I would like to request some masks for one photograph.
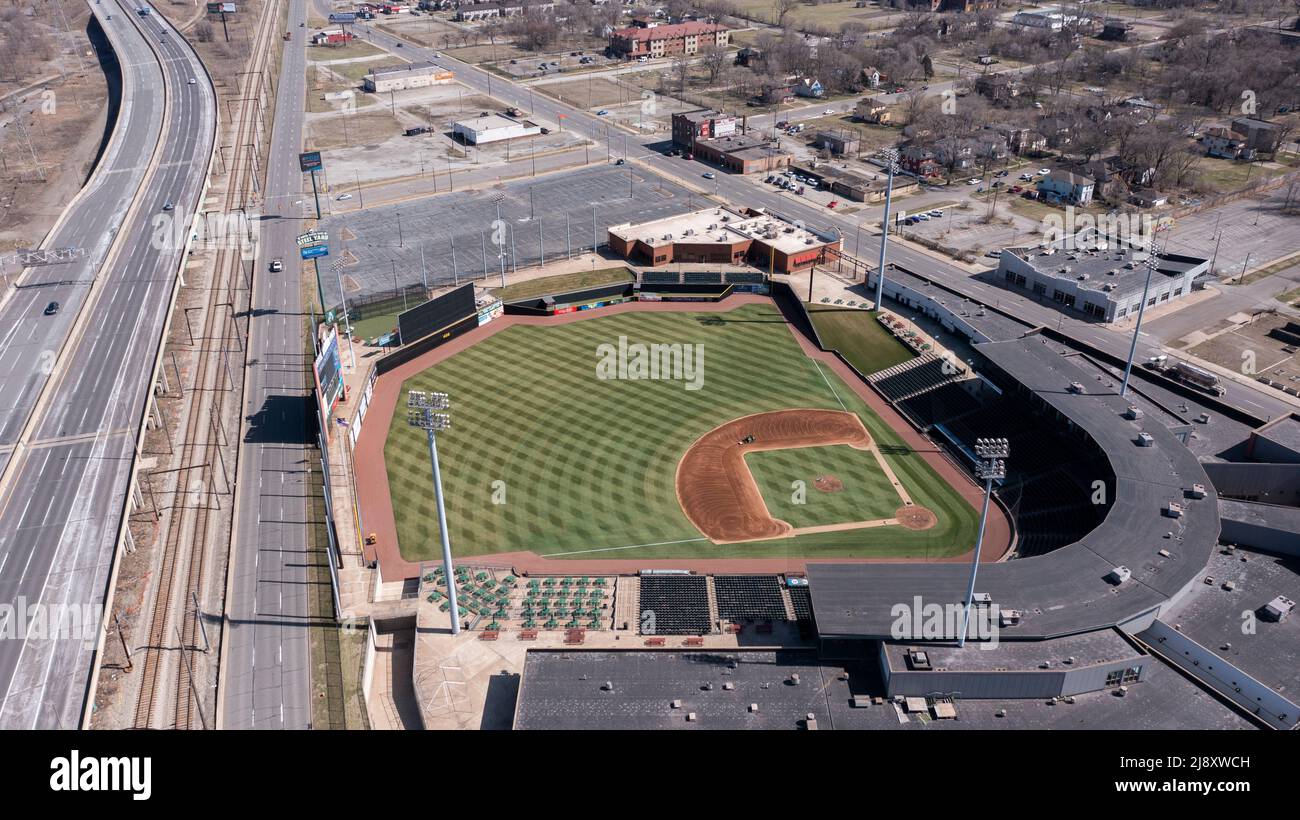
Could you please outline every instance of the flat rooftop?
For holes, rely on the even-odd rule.
[[[367,74],[377,77],[382,77],[403,74],[419,74],[445,71],[445,69],[433,62],[416,62],[382,66],[373,69]]]
[[[961,650],[953,644],[907,643],[886,643],[885,652],[891,670],[909,670],[908,656],[911,651],[925,652],[933,670],[986,672],[1008,670],[1037,671],[1046,663],[1054,671],[1092,666],[1123,660],[1136,660],[1146,656],[1114,629],[1089,632],[1043,641],[1001,641],[991,650],[971,641]]]
[[[1129,687],[1123,698],[1108,690],[1076,696],[1073,703],[1026,699],[956,701],[956,719],[934,720],[927,715],[909,714],[889,699],[855,708],[854,698],[884,695],[883,680],[876,660],[847,663],[819,660],[812,650],[736,650],[716,651],[591,651],[529,650],[525,659],[514,722],[515,729],[803,729],[811,712],[819,730],[1096,729],[1251,729],[1255,725],[1158,660],[1149,664],[1147,681]],[[801,677],[798,687],[788,683],[793,673]],[[613,685],[610,691],[600,689],[607,680]],[[750,704],[758,704],[758,712],[749,711]]]
[[[1256,435],[1300,453],[1300,414],[1292,413],[1276,419],[1255,431]]]
[[[746,240],[758,240],[784,253],[792,253],[822,245],[829,241],[815,232],[795,225],[771,214],[748,216],[740,211],[723,207],[714,207],[642,223],[611,226],[609,232],[625,241],[640,241],[652,247],[660,247],[682,242],[701,244],[716,243],[730,244]]]
[[[1275,556],[1244,548],[1231,551],[1217,549],[1200,575],[1213,578],[1213,584],[1200,583],[1161,616],[1162,621],[1223,658],[1293,702],[1300,702],[1300,610],[1278,624],[1258,618],[1259,610],[1279,594],[1300,602],[1300,558]],[[1255,614],[1255,634],[1243,634],[1243,615],[1247,611]],[[1231,582],[1233,589],[1224,590],[1225,582]]]
[[[480,132],[500,128],[507,128],[521,125],[530,127],[533,123],[523,120],[517,120],[495,114],[486,115],[457,121],[453,125]]]
[[[1075,248],[1061,247],[1062,242],[1046,248],[1040,246],[1007,248],[1003,251],[1017,257],[1042,275],[1061,280],[1073,280],[1081,290],[1092,291],[1114,298],[1122,298],[1141,292],[1145,285],[1147,252],[1119,243],[1079,243]],[[1171,278],[1180,277],[1206,260],[1169,254],[1158,254],[1156,275]],[[1107,292],[1107,285],[1115,286]]]
[[[748,159],[760,159],[769,156],[784,155],[790,152],[776,146],[775,142],[759,133],[751,134],[737,134],[715,138],[696,140],[696,146],[705,146],[724,153]]]
[[[1002,630],[1003,640],[1046,638],[1110,627],[1154,610],[1194,582],[1214,548],[1220,528],[1216,495],[1198,459],[1160,422],[1146,418],[1134,421],[1122,417],[1129,403],[1077,363],[1078,354],[1035,333],[1020,339],[975,345],[975,350],[1091,438],[1107,456],[1114,478],[1113,499],[1102,522],[1080,540],[1041,556],[1013,560],[982,567],[977,591],[990,593],[999,607],[1023,612],[1020,624]],[[928,603],[955,603],[964,597],[967,568],[957,564],[810,564],[808,571],[817,627],[823,637],[886,637],[890,635],[892,606],[919,595]],[[1131,571],[1131,579],[1115,586],[1104,577],[1119,565]],[[1171,501],[1183,505],[1180,518],[1165,517],[1162,510]],[[1186,497],[1193,483],[1206,485],[1205,499]],[[1137,438],[1143,431],[1152,437],[1152,446],[1138,447]],[[1069,391],[1072,381],[1085,385],[1082,394]]]

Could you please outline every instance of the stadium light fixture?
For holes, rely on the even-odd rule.
[[[1147,301],[1152,277],[1159,265],[1159,252],[1152,240],[1149,246],[1149,255],[1145,263],[1146,275],[1138,312],[1120,391],[1120,396],[1125,397],[1134,360],[1142,322]]]
[[[411,390],[408,394],[408,425],[426,431],[431,464],[443,558],[444,576],[447,580],[451,633],[455,635],[460,633],[460,622],[451,555],[451,550],[444,503],[444,497],[436,444],[436,433],[448,429],[451,424],[450,415],[442,411],[451,409],[448,393]]]
[[[958,638],[958,648],[964,647],[967,634],[982,546],[990,503],[993,481],[1005,479],[1006,473],[1006,460],[1009,456],[1009,441],[1004,438],[978,438],[975,444],[975,452],[980,461],[976,469],[977,476],[985,481],[985,492],[977,538],[968,586],[965,597],[962,625]]]
[[[881,150],[881,158],[887,168],[888,174],[878,267],[878,278],[875,300],[877,312],[881,310],[883,302],[883,288],[886,259],[887,240],[888,236],[893,179],[898,167],[899,152],[891,147]]]

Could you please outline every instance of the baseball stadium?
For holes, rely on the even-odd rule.
[[[1027,704],[1079,703],[1072,726],[1103,726],[1118,718],[1157,728],[1295,727],[1299,711],[1283,692],[1295,680],[1291,649],[1222,659],[1209,649],[1235,626],[1208,597],[1205,568],[1228,556],[1262,563],[1254,549],[1274,549],[1291,524],[1245,501],[1222,499],[1202,461],[1247,437],[1264,449],[1290,440],[1286,429],[1147,372],[1124,397],[1117,392],[1122,361],[985,306],[971,306],[908,270],[890,267],[884,311],[802,300],[787,280],[642,271],[617,284],[508,302],[494,319],[437,320],[435,331],[381,359],[353,460],[366,554],[385,586],[415,604],[414,683],[425,727],[466,728],[469,719],[504,728],[887,728],[942,724],[975,702],[1009,726],[1059,725]],[[435,434],[453,570],[443,563],[428,430],[406,423],[408,396],[446,393],[450,423]],[[1296,576],[1278,569],[1252,597],[1262,621],[1286,631]],[[957,612],[957,623],[931,632],[920,616],[931,607]],[[464,704],[448,701],[447,668],[466,674]],[[500,675],[521,676],[509,705],[494,703]],[[717,691],[754,690],[747,710],[711,696]],[[899,607],[915,616],[916,629],[900,628]],[[464,641],[496,641],[487,656]],[[961,651],[968,636],[985,651]],[[1242,539],[1225,549],[1220,532]]]

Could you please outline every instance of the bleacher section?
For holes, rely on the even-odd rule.
[[[961,382],[951,382],[934,389],[896,403],[921,429],[927,429],[938,423],[951,423],[964,416],[979,411],[983,405],[965,387],[972,380],[965,380]]]
[[[965,374],[965,368],[958,364],[947,361],[931,353],[924,353],[916,358],[870,375],[868,379],[887,400],[897,402],[920,395],[957,380]]]
[[[639,281],[643,283],[680,283],[680,274],[676,271],[644,271],[639,274]]]
[[[713,578],[719,618],[725,620],[785,620],[787,615],[779,579],[771,575],[746,575],[724,576],[720,575]]]
[[[641,575],[639,586],[642,634],[653,635],[704,635],[712,632],[709,608],[707,578],[701,575]]]
[[[686,271],[683,275],[683,282],[690,284],[720,284],[722,280],[721,272],[717,271]]]
[[[737,272],[727,272],[724,277],[725,282],[731,284],[763,284],[766,280],[766,274],[755,272]]]

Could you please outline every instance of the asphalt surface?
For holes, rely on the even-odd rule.
[[[140,208],[122,224],[118,256],[99,272],[93,311],[80,319],[80,337],[74,334],[50,385],[48,396],[30,420],[25,442],[10,460],[11,477],[0,513],[0,599],[28,605],[102,607],[126,500],[135,443],[147,399],[151,373],[181,261],[181,246],[157,241],[153,227],[159,213],[187,224],[199,203],[215,128],[215,96],[196,54],[160,15],[136,16],[139,2],[92,4],[131,68],[132,99],[117,126],[132,136],[119,142],[134,152],[137,142],[156,143],[159,117],[167,118],[157,169],[141,189],[129,163],[108,176],[103,186],[118,193],[99,207],[121,217],[134,193]],[[86,698],[97,635],[91,630],[90,640],[31,635],[0,643],[0,728],[72,728],[78,724]],[[32,387],[21,370],[13,371],[15,394]],[[134,122],[147,117],[143,132]],[[148,151],[135,162],[147,163]]]
[[[753,179],[666,154],[670,147],[664,136],[616,135],[612,128],[610,140],[617,152],[626,141],[629,157],[653,184],[655,175],[693,183],[703,193],[714,193],[734,204],[765,207],[773,212],[823,230],[841,231],[847,252],[873,263],[878,259],[879,237],[859,228],[876,228],[880,220],[870,208],[849,216],[783,195]],[[1005,309],[1029,324],[1053,326],[1072,337],[1116,355],[1127,356],[1131,335],[1061,313],[1048,303],[1042,303],[972,277],[972,273],[897,242],[889,244],[889,261],[918,273],[982,303]],[[604,118],[540,95],[530,94],[529,89],[427,48],[403,41],[379,29],[359,24],[353,28],[371,42],[412,60],[429,60],[455,72],[458,81],[471,88],[529,112],[534,118],[548,119],[598,139],[605,133]],[[1224,400],[1264,420],[1290,410],[1290,406],[1255,389],[1230,382]],[[1158,340],[1143,333],[1138,342],[1137,356],[1144,358],[1160,352]],[[715,181],[701,178],[706,169],[718,172]],[[941,91],[945,83],[933,84],[927,93]],[[761,115],[750,122],[764,123]]]
[[[278,85],[262,221],[249,334],[249,358],[245,381],[245,432],[239,460],[236,513],[222,675],[224,697],[219,727],[231,729],[311,729],[311,686],[307,544],[309,439],[310,387],[304,370],[311,357],[304,349],[307,320],[302,296],[296,238],[311,207],[310,188],[303,199],[303,177],[298,166],[305,96],[305,6],[304,0],[290,0],[288,26],[293,40],[285,44]],[[271,259],[284,259],[285,271],[279,275],[268,272]]]

